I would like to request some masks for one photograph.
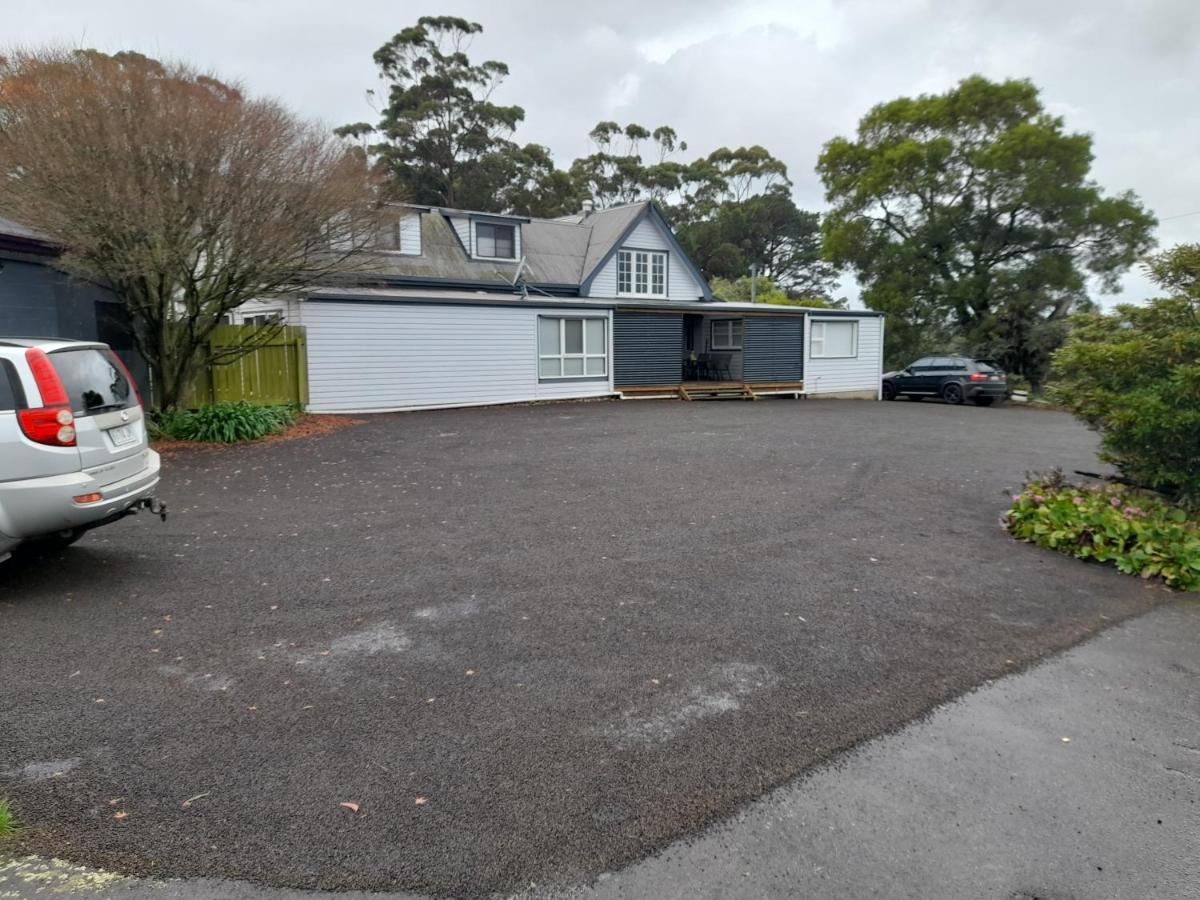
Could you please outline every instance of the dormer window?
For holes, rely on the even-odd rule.
[[[618,250],[617,265],[617,295],[624,296],[652,298],[665,297],[667,293],[667,252],[627,249]]]
[[[475,256],[480,258],[497,259],[516,259],[516,226],[512,225],[483,222],[475,222]]]
[[[420,215],[415,212],[405,212],[396,218],[385,220],[378,230],[374,249],[406,255],[421,255],[421,230]]]

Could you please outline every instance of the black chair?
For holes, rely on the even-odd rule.
[[[717,353],[711,355],[711,364],[713,373],[715,378],[724,377],[725,380],[732,380],[731,371],[731,363],[732,355],[727,353]]]

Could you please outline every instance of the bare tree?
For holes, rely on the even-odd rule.
[[[174,408],[190,376],[203,361],[208,339],[225,314],[248,300],[284,295],[361,266],[359,251],[373,242],[381,213],[364,153],[321,127],[298,118],[275,101],[247,99],[239,88],[183,64],[165,64],[138,54],[49,48],[13,51],[0,58],[0,203],[4,214],[46,234],[64,247],[64,265],[110,286],[131,314],[136,344],[151,367],[156,407]]]

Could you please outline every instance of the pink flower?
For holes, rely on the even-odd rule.
[[[1074,496],[1073,501],[1074,505],[1078,506],[1082,506],[1084,503],[1084,499],[1078,496]]]
[[[1119,508],[1121,505],[1121,501],[1119,497],[1112,497],[1110,501],[1110,505],[1114,508]]]
[[[1044,496],[1035,494],[1033,497],[1034,502],[1039,505],[1045,502]]]
[[[1013,494],[1011,499],[1015,502],[1019,502],[1022,498],[1022,495],[1018,494]]]

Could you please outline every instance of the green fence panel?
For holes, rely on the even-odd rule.
[[[209,362],[196,373],[185,392],[183,406],[193,408],[217,402],[242,400],[262,404],[291,404],[303,406],[308,402],[306,342],[304,328],[299,326],[253,325],[220,325],[209,339]],[[233,359],[221,359],[224,352],[248,343],[255,346]]]

